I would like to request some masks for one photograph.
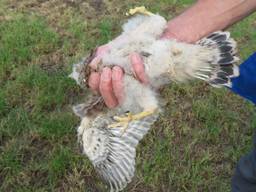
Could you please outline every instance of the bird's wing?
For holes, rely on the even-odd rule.
[[[123,127],[108,128],[109,124],[113,123],[113,120],[104,116],[100,116],[96,118],[92,124],[91,128],[85,130],[82,136],[82,142],[83,151],[88,157],[92,162],[97,171],[101,176],[109,185],[112,192],[120,191],[125,188],[132,179],[134,175],[135,169],[136,146],[137,146],[139,142],[148,131],[153,123],[154,123],[159,115],[155,114],[154,115],[148,116],[142,119],[133,121],[129,123],[128,127],[123,134]]]

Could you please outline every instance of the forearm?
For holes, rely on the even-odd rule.
[[[178,40],[192,43],[202,38],[215,31],[222,30],[240,20],[250,14],[256,10],[256,0],[199,0],[196,4],[185,11],[185,12],[168,22],[168,27],[163,36],[163,37],[168,38],[177,38]]]

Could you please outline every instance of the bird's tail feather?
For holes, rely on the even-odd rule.
[[[213,33],[207,37],[199,41],[198,44],[204,47],[209,48],[217,49],[217,55],[210,60],[209,62],[210,64],[210,76],[208,73],[207,75],[208,78],[204,79],[205,80],[210,84],[215,87],[221,87],[223,86],[232,87],[232,83],[230,79],[230,78],[239,76],[239,69],[237,65],[236,66],[237,61],[239,61],[238,57],[236,55],[237,51],[236,50],[236,42],[230,37],[230,33],[228,32],[223,32],[219,31]],[[202,79],[207,76],[203,75],[204,71],[202,69],[201,74]],[[205,73],[209,72],[209,71],[205,70]]]

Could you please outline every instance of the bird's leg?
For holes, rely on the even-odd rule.
[[[135,120],[139,120],[150,115],[154,114],[157,110],[158,109],[152,109],[150,110],[144,111],[140,113],[132,115],[132,113],[128,112],[127,111],[126,116],[122,117],[118,116],[115,116],[113,117],[116,122],[117,120],[117,123],[114,123],[108,126],[108,128],[123,127],[123,131],[122,135],[125,132],[128,127],[128,126],[130,122]]]

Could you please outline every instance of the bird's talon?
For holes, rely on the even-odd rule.
[[[122,135],[123,135],[128,127],[129,123],[134,120],[139,120],[154,113],[156,110],[157,109],[152,109],[154,110],[144,111],[143,112],[133,115],[131,114],[133,113],[127,112],[126,111],[126,115],[125,117],[115,116],[114,115],[113,119],[118,122],[116,123],[114,123],[108,126],[108,128],[122,127],[123,128]]]
[[[118,122],[124,122],[129,121],[129,118],[127,117],[122,117],[114,116],[113,119]]]

